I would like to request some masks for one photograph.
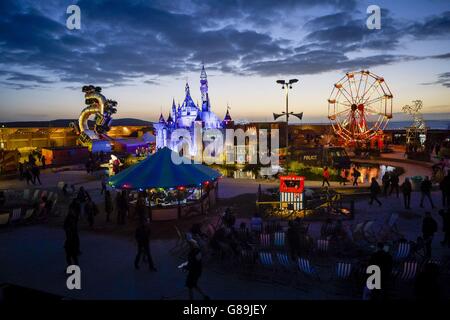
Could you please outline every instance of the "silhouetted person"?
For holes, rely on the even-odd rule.
[[[125,224],[126,216],[128,209],[128,198],[125,190],[121,190],[123,191],[117,195],[116,199],[118,215],[117,216],[117,220],[118,224]]]
[[[382,178],[383,194],[385,196],[387,196],[391,181],[390,173],[386,171],[383,176]]]
[[[80,253],[79,238],[78,233],[77,222],[77,218],[75,215],[75,213],[69,210],[69,212],[64,221],[64,227],[66,238],[64,246],[65,250],[67,266],[74,265],[78,265],[78,257]]]
[[[441,214],[443,225],[442,229],[444,233],[444,238],[442,242],[441,240],[441,243],[444,247],[446,244],[449,248],[450,246],[450,208],[446,210],[443,210],[445,209],[439,211],[440,216]]]
[[[420,300],[427,300],[435,302],[441,298],[441,291],[438,279],[439,274],[439,270],[438,266],[434,263],[427,263],[424,269],[417,277],[415,282],[414,291],[416,298]]]
[[[404,202],[405,209],[410,209],[410,205],[412,189],[412,185],[409,179],[410,178],[405,178],[405,180],[403,184],[401,185],[401,189],[403,194]]]
[[[104,193],[107,189],[106,183],[105,179],[102,179],[101,184],[101,195],[105,194]]]
[[[397,198],[399,197],[399,177],[397,173],[396,172],[392,172],[391,174],[390,183],[391,187],[389,195],[390,193],[390,196],[393,192],[395,190]]]
[[[353,170],[352,177],[353,175],[353,186],[358,186],[358,178],[359,178],[361,174],[357,169],[356,166]]]
[[[426,212],[423,220],[422,227],[422,232],[426,250],[425,254],[427,258],[431,258],[431,254],[432,242],[434,235],[438,228],[437,229],[437,224],[435,220],[432,217],[430,212]]]
[[[138,218],[139,223],[142,224],[146,223],[148,219],[148,213],[147,215],[148,210],[146,204],[145,205],[145,200],[143,196],[139,195],[139,196],[136,203],[135,210],[135,216],[139,217]]]
[[[340,185],[344,185],[345,187],[347,180],[348,173],[347,169],[343,168],[341,171],[340,175],[340,179],[339,183]]]
[[[434,207],[434,206],[431,195],[432,185],[432,184],[428,176],[426,176],[424,182],[423,180],[420,187],[421,191],[421,196],[420,207],[423,208],[423,204],[424,198],[428,198],[433,209]]]
[[[19,162],[18,166],[19,176],[20,180],[23,180],[24,176],[24,164],[20,162]]]
[[[209,298],[201,289],[198,285],[198,281],[202,273],[202,254],[198,244],[194,239],[189,240],[190,250],[188,254],[188,259],[187,264],[185,268],[188,272],[186,282],[186,286],[189,292],[189,299],[192,300],[193,298],[193,291],[194,289],[202,295],[205,300],[209,300]]]
[[[97,206],[92,200],[89,196],[85,205],[85,214],[87,218],[89,226],[92,228],[94,224],[94,219],[98,212],[98,210]]]
[[[374,289],[372,293],[372,298],[376,300],[383,299],[387,299],[387,287],[389,284],[390,278],[392,271],[393,262],[392,257],[389,253],[384,250],[384,243],[378,243],[376,252],[372,254],[369,260],[369,265],[375,265],[379,267],[381,272],[381,289]]]
[[[31,168],[31,172],[34,183],[39,182],[40,185],[42,185],[40,178],[40,170],[38,166],[36,165],[35,165]]]
[[[45,169],[46,167],[46,159],[44,155],[42,155],[41,160],[42,165],[42,169]]]
[[[136,269],[139,269],[139,264],[141,256],[145,256],[149,265],[149,271],[157,271],[154,265],[152,257],[150,251],[149,240],[150,242],[150,230],[147,224],[140,224],[137,228],[135,232],[135,238],[137,242],[137,246],[138,248],[136,257],[134,263]]]
[[[445,207],[450,207],[450,169],[447,174],[443,179],[440,184],[440,188],[442,195],[442,205],[445,209]]]
[[[113,211],[113,204],[111,194],[109,190],[106,190],[105,193],[105,208],[106,218],[106,222],[110,222],[110,216]]]
[[[30,183],[34,185],[35,183],[32,176],[31,170],[28,164],[25,166],[24,173],[24,177],[26,180],[28,186]]]
[[[299,231],[295,224],[290,220],[288,222],[288,227],[286,236],[288,245],[290,250],[292,260],[295,261],[299,256],[300,258],[300,236]]]
[[[323,176],[322,186],[323,188],[326,183],[329,187],[330,185],[329,181],[330,177],[330,173],[328,169],[328,167],[324,167],[322,176]]]
[[[375,178],[373,176],[372,178],[370,188],[370,199],[369,204],[372,205],[373,203],[373,201],[376,201],[381,207],[382,203],[379,201],[378,197],[378,193],[379,194],[381,190],[379,185]]]

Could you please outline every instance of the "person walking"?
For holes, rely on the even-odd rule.
[[[438,228],[437,227],[437,223],[432,217],[430,212],[426,212],[423,220],[422,227],[422,231],[423,237],[425,244],[425,254],[426,258],[431,258],[432,242],[434,235]]]
[[[92,228],[94,224],[94,219],[95,217],[98,213],[98,208],[96,204],[94,203],[90,197],[88,197],[85,206],[85,215],[86,215],[89,226]]]
[[[330,180],[330,173],[328,169],[328,167],[324,167],[322,177],[323,175],[322,187],[324,187],[325,183],[330,187],[329,178]]]
[[[40,170],[38,166],[37,165],[33,165],[32,169],[31,167],[31,172],[34,183],[39,182],[40,185],[42,185],[40,178]]]
[[[440,184],[440,188],[442,195],[442,204],[443,208],[448,207],[450,207],[450,169],[447,173],[447,174],[443,179]]]
[[[388,296],[388,286],[392,272],[393,265],[393,261],[392,257],[389,253],[384,250],[384,243],[381,242],[377,244],[377,251],[372,254],[369,260],[369,265],[375,265],[379,267],[381,272],[381,289],[377,290],[372,290],[371,298],[375,300],[385,300]]]
[[[106,180],[107,179],[102,179],[101,184],[101,195],[103,195],[107,189]]]
[[[404,203],[405,209],[410,209],[410,205],[412,189],[412,185],[409,179],[410,178],[405,178],[405,180],[401,186],[402,194],[403,192]]]
[[[204,300],[210,300],[209,296],[204,293],[202,289],[198,285],[198,281],[202,273],[202,254],[198,242],[192,239],[188,241],[190,248],[188,255],[188,259],[187,263],[183,268],[189,272],[186,279],[186,286],[188,289],[189,299],[193,301],[193,291],[194,289],[198,292],[203,296]]]
[[[41,158],[42,169],[45,169],[46,167],[46,159],[44,155],[42,155]]]
[[[396,195],[396,197],[399,198],[399,176],[397,172],[392,172],[390,178],[390,182],[391,188],[389,194],[390,195],[392,194],[395,189]]]
[[[24,164],[21,162],[19,162],[18,167],[19,175],[19,179],[22,180],[23,180],[24,176]]]
[[[114,209],[113,208],[113,204],[111,195],[109,190],[107,190],[106,189],[104,198],[105,200],[105,208],[106,218],[106,222],[110,222],[110,216]]]
[[[28,164],[25,165],[24,174],[24,178],[26,179],[27,185],[30,185],[30,182],[33,185],[35,185],[35,183],[32,176],[31,171],[30,165]]]
[[[370,198],[369,205],[373,205],[373,201],[376,201],[381,207],[382,203],[379,201],[378,196],[379,192],[380,194],[381,189],[375,177],[372,177],[370,188]]]
[[[386,171],[383,176],[382,178],[383,194],[385,197],[388,196],[388,192],[390,185],[391,180],[390,175],[390,173]]]
[[[421,192],[421,196],[420,207],[423,208],[423,206],[424,198],[428,198],[432,208],[433,209],[435,208],[432,200],[431,193],[432,188],[432,184],[429,178],[429,176],[426,176],[424,182],[423,180],[420,186]]]
[[[117,195],[116,199],[118,215],[117,220],[118,224],[125,224],[127,212],[128,210],[128,204],[126,190],[122,190],[122,192],[121,193]]]
[[[74,265],[78,265],[78,257],[80,253],[79,238],[78,233],[77,222],[78,220],[76,216],[75,212],[69,209],[69,212],[64,221],[64,227],[66,238],[64,246],[67,266]]]
[[[142,256],[146,257],[147,261],[149,265],[149,270],[155,272],[157,271],[154,265],[152,257],[150,251],[149,240],[150,242],[150,230],[147,223],[143,224],[139,224],[135,232],[135,238],[137,242],[137,254],[134,263],[135,269],[139,269],[139,263]]]
[[[443,241],[441,241],[442,246],[446,246],[450,247],[450,208],[446,210],[443,209],[439,211],[439,214],[442,218],[443,227],[442,229],[444,233],[444,237]]]
[[[138,219],[138,222],[142,224],[146,223],[149,219],[147,206],[146,206],[145,202],[145,198],[141,195],[139,195],[137,200],[136,202],[135,211],[135,215]]]
[[[352,177],[353,175],[353,186],[359,187],[358,186],[358,179],[361,175],[361,174],[355,166],[353,169]]]
[[[344,186],[346,185],[348,173],[347,169],[343,168],[340,173],[340,178],[339,185],[343,185]]]

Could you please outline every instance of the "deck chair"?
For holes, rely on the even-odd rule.
[[[289,285],[293,284],[293,282],[294,274],[295,270],[291,261],[288,254],[285,252],[277,252],[276,255],[277,264],[277,268],[276,277],[274,277],[274,281],[281,284]]]
[[[262,233],[261,235],[260,233],[260,246],[263,247],[270,247],[271,243],[270,234],[266,233]]]
[[[29,200],[30,196],[30,189],[24,189],[23,195],[23,199],[25,200]]]
[[[323,253],[324,253],[328,252],[329,244],[329,240],[327,239],[318,239],[317,242],[317,248],[318,252]]]
[[[10,217],[10,223],[16,223],[20,221],[21,219],[21,213],[22,209],[20,208],[15,208],[17,209],[13,209],[13,210]]]
[[[46,195],[48,200],[54,200],[52,199],[54,194],[51,190],[50,192],[47,192]]]
[[[352,235],[352,240],[359,240],[363,239],[363,229],[365,222],[361,222],[361,223],[356,224],[351,231]]]
[[[415,261],[411,261],[407,262],[403,262],[403,268],[395,273],[394,276],[396,281],[398,279],[402,281],[407,282],[411,281],[415,279],[419,268],[418,263]]]
[[[34,212],[35,209],[31,208],[33,209],[27,209],[25,214],[23,218],[24,222],[25,221],[29,220],[32,216]]]
[[[0,226],[6,226],[9,222],[10,214],[8,213],[0,213]]]
[[[336,265],[336,270],[335,268],[336,273],[335,274],[337,279],[342,280],[346,280],[350,278],[352,274],[353,268],[352,270],[352,265],[351,263],[343,262],[338,262]]]
[[[57,183],[57,187],[59,191],[62,191],[63,187],[64,187],[65,183],[64,181],[60,181]]]
[[[174,253],[180,253],[187,249],[187,244],[185,235],[183,235],[179,228],[177,226],[173,226],[176,231],[177,237],[176,244],[170,250],[169,248],[169,252]]]
[[[397,250],[394,256],[394,259],[397,260],[402,260],[408,258],[410,254],[411,250],[411,244],[408,242],[400,242],[398,245]]]
[[[274,235],[274,243],[275,247],[284,247],[285,245],[285,233],[283,232],[276,232]]]
[[[272,282],[273,278],[273,274],[275,270],[271,252],[260,251],[258,257],[259,255],[259,265],[263,268],[259,270],[258,270],[257,274],[258,280],[264,281],[268,281]]]
[[[34,193],[31,200],[34,202],[38,201],[40,199],[39,194],[40,194],[40,190],[38,189],[37,188],[34,192]]]
[[[375,221],[371,220],[365,222],[363,229],[363,235],[365,240],[371,243],[375,243],[378,242],[377,233],[374,229],[374,227]]]
[[[255,256],[253,250],[242,250],[240,253],[239,257],[240,267],[240,271],[239,273],[241,278],[245,278],[247,279],[255,277],[254,270],[256,266],[256,261]]]
[[[316,270],[311,264],[309,259],[299,257],[297,263],[298,261],[298,269],[300,272],[301,273],[309,278],[317,279],[320,280],[319,276]]]

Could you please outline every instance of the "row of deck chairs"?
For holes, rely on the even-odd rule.
[[[56,192],[44,190],[42,189],[36,189],[33,191],[29,189],[24,189],[23,194],[23,199],[29,201],[34,202],[38,202],[42,197],[46,196],[48,200],[53,201],[56,203],[58,199],[58,195]]]
[[[35,209],[34,208],[28,209],[24,212],[21,208],[17,208],[10,212],[0,213],[0,226],[15,225],[21,223],[26,223],[30,221],[35,211]]]
[[[338,261],[324,268],[312,263],[310,259],[302,256],[295,261],[293,261],[286,252],[281,252],[273,253],[266,251],[255,252],[250,250],[243,250],[241,254],[239,265],[241,275],[256,281],[271,282],[287,285],[291,285],[302,288],[306,288],[316,282],[331,282],[336,281],[350,289],[347,294],[354,293],[355,285],[359,281],[367,276],[366,271],[360,264],[347,261]],[[418,274],[427,263],[433,263],[439,266],[443,275],[449,276],[449,264],[438,260],[428,260],[421,263],[414,260],[409,260],[397,264],[392,273],[392,278],[394,282],[410,283],[415,280]]]

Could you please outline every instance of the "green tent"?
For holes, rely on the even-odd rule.
[[[187,187],[198,186],[207,181],[212,181],[221,176],[217,171],[201,164],[193,164],[189,161],[188,163],[175,164],[172,160],[172,154],[178,155],[168,148],[164,147],[146,159],[128,168],[109,178],[109,185],[115,188],[122,189],[138,189],[161,188],[173,188],[183,186]]]

